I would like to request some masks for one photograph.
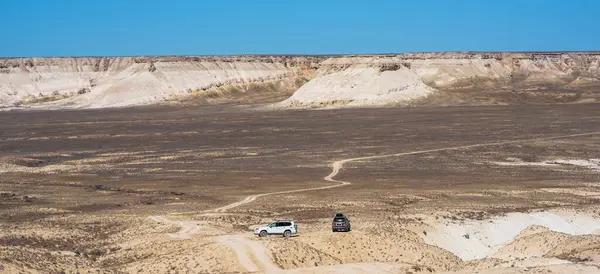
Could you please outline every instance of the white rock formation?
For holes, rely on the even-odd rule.
[[[308,106],[318,106],[337,105],[358,106],[385,105],[397,103],[404,103],[427,96],[435,90],[425,85],[414,72],[401,65],[395,65],[400,62],[395,58],[381,59],[371,58],[355,60],[331,59],[322,63],[323,69],[319,70],[315,78],[303,86],[292,96],[278,105],[283,106],[295,107]],[[329,68],[341,60],[350,66],[340,70]]]
[[[433,229],[428,231],[424,239],[426,243],[441,247],[452,252],[464,260],[482,259],[488,257],[493,257],[494,253],[513,240],[528,227],[535,226],[540,226],[552,231],[573,235],[600,235],[600,219],[588,215],[565,211],[547,212],[541,212],[528,213],[509,213],[504,217],[498,217],[490,220],[444,221],[440,223],[433,224]]]
[[[587,52],[583,53],[419,53],[395,55],[329,56],[271,56],[171,57],[27,58],[0,59],[0,108],[19,106],[50,108],[92,108],[142,105],[159,102],[180,95],[187,95],[189,90],[207,90],[232,85],[247,85],[285,79],[290,83],[299,75],[313,79],[301,87],[290,98],[272,106],[277,107],[326,107],[399,105],[415,102],[443,91],[452,93],[456,91],[481,92],[467,96],[487,97],[492,96],[488,91],[498,92],[500,101],[521,91],[534,92],[533,96],[555,96],[542,102],[598,101],[600,96],[593,93],[600,91],[600,53]],[[527,101],[529,97],[518,94],[518,99]]]
[[[185,95],[191,90],[206,90],[220,86],[277,80],[295,76],[305,60],[301,58],[294,59],[261,57],[251,58],[230,58],[226,57],[185,60],[184,57],[174,57],[155,60],[145,60],[140,57],[117,57],[115,58],[51,58],[29,59],[5,59],[0,61],[0,105],[9,106],[33,99],[40,101],[50,101],[40,105],[45,108],[96,108],[143,105],[161,101],[178,94]],[[290,61],[295,63],[285,64]]]
[[[277,108],[300,107],[358,106],[406,104],[433,94],[440,90],[451,91],[498,90],[510,93],[514,90],[522,91],[552,89],[565,91],[566,96],[556,100],[568,101],[567,97],[578,99],[579,88],[596,88],[600,86],[600,55],[595,53],[422,53],[387,56],[350,56],[334,57],[320,63],[315,78],[303,86],[290,98],[272,106]]]

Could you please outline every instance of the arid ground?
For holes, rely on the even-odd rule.
[[[321,273],[325,272],[406,273],[452,272],[513,273],[600,273],[600,104],[573,105],[383,108],[320,110],[255,111],[231,106],[175,107],[153,107],[89,110],[13,112],[0,112],[0,273],[85,273],[90,272],[125,273],[225,273],[264,272]],[[296,219],[301,233],[289,239],[278,237],[260,239],[251,235],[251,229],[275,219]],[[331,233],[330,222],[336,211],[350,216],[354,230],[348,233]]]

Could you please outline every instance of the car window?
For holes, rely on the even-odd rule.
[[[289,226],[292,224],[289,222],[278,222],[277,225],[279,227]]]
[[[277,226],[276,225],[276,223],[271,223],[267,226],[270,228]]]

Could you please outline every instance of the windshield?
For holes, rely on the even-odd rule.
[[[334,222],[342,222],[346,221],[342,218],[338,218],[334,219]]]

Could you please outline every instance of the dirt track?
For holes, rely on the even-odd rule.
[[[479,147],[494,146],[510,144],[552,140],[572,138],[585,136],[598,135],[600,132],[585,133],[518,140],[478,144],[418,151],[407,152],[383,155],[350,158],[336,161],[331,164],[332,170],[328,175],[323,178],[327,181],[339,184],[328,186],[267,193],[249,196],[242,200],[213,210],[205,211],[206,212],[223,212],[252,202],[261,197],[273,195],[328,189],[352,184],[350,182],[335,180],[334,178],[340,171],[345,163],[356,161],[367,161],[373,159],[430,153],[452,150],[461,150]],[[239,234],[237,235],[226,235],[218,237],[217,241],[234,249],[237,255],[240,265],[249,272],[262,271],[266,273],[281,271],[281,269],[269,261],[266,250],[259,242],[247,240],[248,234]],[[174,222],[169,220],[162,216],[153,216],[152,219],[159,222],[175,224],[181,227],[181,230],[175,234],[178,237],[186,238],[198,233],[198,224],[192,221],[180,221]],[[379,271],[383,270],[371,265],[371,271]]]
[[[568,159],[589,159],[598,156],[600,121],[596,105],[557,106],[447,108],[379,109],[316,111],[249,112],[226,108],[196,109],[143,108],[102,111],[7,113],[0,115],[1,149],[2,230],[0,254],[15,258],[1,263],[16,270],[26,262],[34,268],[61,269],[77,263],[83,269],[108,268],[130,272],[143,271],[241,272],[252,269],[276,268],[309,272],[335,265],[356,269],[404,269],[429,268],[439,271],[466,269],[464,263],[447,251],[423,244],[420,235],[430,229],[427,218],[446,220],[481,219],[506,212],[566,208],[582,212],[594,212],[597,172],[582,167],[563,165],[549,167],[503,166],[491,164],[516,157],[528,163]],[[292,218],[301,222],[302,236],[286,241],[276,238],[255,241],[237,235],[248,235],[248,226],[264,223],[276,218]],[[353,233],[331,235],[326,231],[334,211],[343,211],[353,217]],[[552,249],[554,256],[574,261],[593,258]],[[72,252],[83,256],[52,255],[39,256],[43,251]],[[582,239],[575,239],[583,244],[573,249],[595,250]],[[331,246],[341,245],[349,252],[337,254]],[[242,250],[230,247],[241,242]]]

